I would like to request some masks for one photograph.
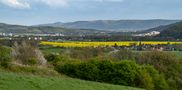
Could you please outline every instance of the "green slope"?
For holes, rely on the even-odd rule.
[[[134,88],[122,86],[116,85],[105,84],[94,82],[85,81],[76,79],[61,77],[58,78],[54,77],[45,77],[29,75],[21,75],[12,73],[8,73],[0,72],[0,90],[142,90],[140,89]]]
[[[181,39],[182,37],[182,22],[180,22],[176,23],[165,27],[169,27],[165,29],[161,32],[160,36],[163,37],[172,37],[177,39]]]

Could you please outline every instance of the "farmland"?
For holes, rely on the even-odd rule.
[[[129,46],[134,45],[138,46],[142,44],[143,45],[169,45],[167,44],[173,45],[178,44],[182,44],[182,42],[175,42],[159,41],[141,41],[143,42],[135,41],[125,41],[123,42],[42,42],[39,44],[44,45],[56,46],[61,47],[92,47],[107,46],[116,46],[114,45],[121,46]]]

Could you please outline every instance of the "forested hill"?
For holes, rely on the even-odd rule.
[[[172,24],[168,26],[165,26],[168,28],[166,28],[163,30],[162,30],[160,35],[158,36],[163,37],[170,37],[178,39],[182,39],[182,22],[177,22],[179,23]]]

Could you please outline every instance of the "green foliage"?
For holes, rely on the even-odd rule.
[[[167,85],[163,76],[159,75],[159,74],[154,68],[150,67],[145,67],[137,64],[131,61],[111,62],[113,61],[100,61],[97,60],[93,61],[77,63],[67,63],[61,64],[56,66],[56,70],[61,73],[63,73],[69,76],[86,80],[90,80],[94,81],[110,83],[115,84],[130,86],[134,86],[141,87],[145,88],[149,90],[156,90],[160,89],[163,90],[167,90]]]
[[[27,60],[27,64],[30,65],[36,65],[38,63],[36,59],[35,58],[31,58]]]
[[[135,54],[131,51],[126,49],[122,49],[117,52],[112,54],[112,57],[118,61],[121,60],[134,60],[135,56]]]
[[[182,22],[180,22],[167,26],[167,28],[163,30],[159,36],[164,37],[171,37],[177,39],[181,39],[182,37],[182,29],[181,31],[182,27]]]
[[[115,70],[116,76],[115,78],[114,76],[114,80],[116,80],[116,84],[117,83],[125,85],[128,85],[135,86],[136,82],[135,84],[135,80],[137,77],[138,72],[137,71],[139,68],[139,66],[133,62],[127,61],[122,61],[124,62],[115,63],[115,66],[114,67],[116,71]]]
[[[49,54],[45,56],[45,57],[48,62],[52,62],[56,60],[56,61],[60,59],[60,56],[58,55],[53,54]]]
[[[55,66],[56,65],[59,63],[63,63],[64,62],[69,61],[69,58],[59,55],[53,54],[49,54],[45,56],[46,60],[51,64]]]
[[[155,87],[153,83],[153,80],[149,73],[146,73],[148,72],[144,69],[141,69],[140,71],[139,69],[140,75],[138,75],[138,79],[136,81],[137,83],[138,81],[137,86],[139,86],[148,90],[154,90],[154,86]]]
[[[113,49],[108,49],[110,48],[104,49],[100,47],[98,48],[85,47],[87,48],[62,48],[60,55],[50,55],[50,58],[53,57],[54,59],[49,59],[47,58],[49,62],[50,62],[55,66],[57,71],[64,70],[60,73],[63,73],[67,75],[75,78],[79,78],[83,79],[88,80],[103,82],[118,84],[134,86],[137,86],[145,88],[148,90],[157,90],[159,89],[164,90],[171,89],[169,90],[174,90],[181,89],[182,81],[182,60],[177,60],[180,58],[176,58],[175,54],[168,52],[164,52],[152,51],[139,53],[124,49],[118,50],[120,51],[113,52]],[[130,79],[126,78],[127,77],[122,78],[115,76],[114,76],[116,72],[117,70],[116,66],[123,66],[121,65],[117,65],[121,62],[123,62],[123,60],[129,60],[136,61],[136,63],[141,65],[137,65],[138,69],[137,68],[136,71],[141,74],[137,74],[137,78],[133,81],[133,74],[129,74],[128,77],[132,77]],[[123,76],[128,76],[123,72],[117,72],[121,75],[124,74]],[[112,60],[110,61],[101,61],[103,60]],[[133,67],[126,66],[125,67],[129,68]],[[129,72],[135,73],[131,71],[136,69],[133,69]],[[150,65],[153,67],[147,66],[145,65]],[[90,60],[95,60],[93,61],[88,61]],[[124,81],[128,81],[129,82],[124,82]]]
[[[11,57],[10,52],[11,54],[11,49],[10,49],[6,47],[0,46],[0,65],[3,67],[7,68],[9,65],[11,61]]]
[[[173,90],[177,90],[182,88],[181,86],[182,84],[181,79],[182,81],[182,63],[179,62],[182,62],[178,60],[174,54],[166,52],[160,52],[154,51],[152,52],[147,52],[140,54],[136,60],[137,63],[142,64],[146,64],[146,65],[148,64],[154,66],[154,68],[158,70],[160,74],[164,75],[165,79],[165,81],[166,79],[169,86],[170,84],[170,87],[169,88]],[[164,83],[163,84],[165,87],[166,85],[163,81],[162,79],[160,83]],[[158,86],[159,89],[163,88],[160,86]],[[159,79],[161,77],[158,77],[154,79]],[[155,82],[159,82],[160,81],[156,80]],[[157,83],[156,85],[158,85]]]
[[[162,75],[159,75],[158,71],[152,67],[150,66],[146,66],[144,67],[147,72],[148,72],[152,79],[154,84],[154,90],[168,90],[169,88],[167,83],[165,79]]]

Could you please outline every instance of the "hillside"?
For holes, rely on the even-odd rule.
[[[157,31],[162,32],[162,31],[171,27],[175,26],[175,25],[180,23],[180,21],[178,22],[167,25],[162,25],[157,27],[151,28],[147,30],[140,31],[138,32],[142,32],[145,33],[143,32],[147,33],[145,32]]]
[[[59,78],[48,77],[44,77],[29,75],[21,75],[12,73],[8,73],[0,72],[0,89],[3,90],[25,90],[26,87],[26,90],[143,90],[141,89],[140,89],[128,87],[116,85],[105,84],[94,82],[86,81],[75,79],[67,78],[63,77]]]
[[[21,33],[19,34],[26,33],[41,33],[39,34],[44,33],[60,33],[68,35],[81,34],[90,34],[99,33],[102,31],[99,31],[91,29],[69,29],[58,27],[42,26],[26,26],[16,25],[12,25],[1,23],[0,24],[0,33]]]
[[[178,39],[182,39],[182,22],[177,23],[173,24],[165,27],[168,27],[162,30],[160,35],[158,36],[163,37],[170,37]]]
[[[99,30],[116,31],[134,31],[145,30],[156,27],[163,25],[167,25],[178,22],[180,20],[98,20],[94,21],[79,21],[75,22],[63,23],[59,22],[51,24],[44,24],[39,26],[45,26],[62,27],[78,29],[95,29]]]

